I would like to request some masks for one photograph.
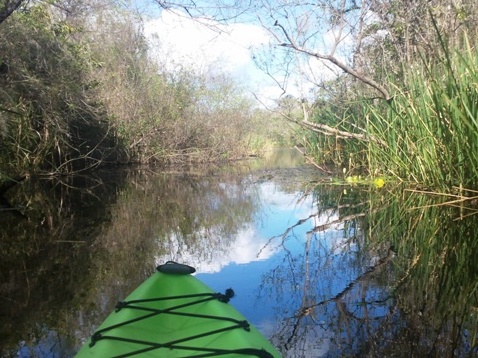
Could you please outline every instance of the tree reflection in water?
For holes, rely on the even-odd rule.
[[[317,212],[311,214],[289,227],[280,235],[271,238],[269,244],[279,240],[284,252],[282,262],[263,275],[262,296],[268,297],[273,303],[275,311],[275,326],[271,329],[273,340],[286,356],[294,357],[327,356],[395,356],[471,356],[477,354],[477,298],[478,286],[477,263],[473,258],[477,254],[476,223],[468,218],[457,222],[458,210],[450,206],[440,205],[429,197],[412,194],[400,195],[389,193],[378,195],[372,189],[361,192],[356,188],[356,197],[344,196],[342,190],[322,186],[317,189]]]
[[[175,259],[197,266],[200,278],[219,292],[232,285],[238,295],[232,302],[278,346],[287,357],[347,356],[392,357],[429,356],[477,356],[478,239],[472,208],[444,206],[428,196],[409,192],[377,190],[367,187],[340,187],[313,183],[318,174],[290,161],[288,165],[250,166],[236,171],[213,168],[206,173],[156,173],[146,170],[110,173],[106,178],[78,179],[65,185],[49,182],[24,185],[9,193],[8,202],[21,210],[21,216],[3,212],[0,218],[1,256],[0,356],[71,356],[115,305],[150,274],[159,260]]]

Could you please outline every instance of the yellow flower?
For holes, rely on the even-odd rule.
[[[378,178],[374,179],[374,186],[377,188],[382,188],[385,184],[385,182],[383,178]]]

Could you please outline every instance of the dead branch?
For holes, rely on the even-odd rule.
[[[364,83],[379,91],[383,98],[388,101],[392,98],[386,88],[374,80],[363,73],[357,71],[351,67],[344,63],[334,56],[335,49],[337,45],[337,40],[330,55],[326,55],[321,53],[312,51],[301,46],[294,41],[289,34],[283,25],[281,25],[276,19],[274,25],[280,28],[287,41],[279,44],[279,46],[292,49],[295,51],[314,57],[320,60],[324,60],[329,62],[333,64],[338,67],[346,73],[350,75]]]
[[[369,279],[369,277],[375,275],[382,267],[388,263],[395,257],[395,253],[389,248],[387,255],[379,260],[377,264],[373,266],[369,267],[369,269],[359,276],[355,280],[351,282],[340,292],[333,297],[329,298],[317,303],[307,306],[301,307],[297,315],[295,316],[299,317],[304,315],[313,308],[324,305],[330,302],[337,302],[340,300],[355,287],[358,283],[363,282]]]
[[[0,9],[0,23],[1,23],[7,19],[16,9],[18,9],[24,0],[7,0],[5,1],[4,1]]]
[[[294,147],[294,148],[301,153],[308,162],[313,165],[320,170],[328,174],[332,174],[333,172],[317,164],[314,159],[309,156],[302,150],[297,146]]]
[[[329,136],[335,136],[343,138],[351,138],[360,140],[368,142],[374,142],[379,144],[384,147],[387,147],[387,143],[376,137],[366,134],[354,133],[341,130],[329,126],[325,124],[317,123],[306,120],[302,120],[300,121],[289,116],[288,116],[281,112],[276,111],[274,112],[278,113],[287,120],[296,124],[302,127],[317,133]]]
[[[290,118],[289,120],[293,121],[293,122],[302,126],[312,131],[320,133],[331,136],[340,136],[343,138],[352,138],[370,142],[374,142],[379,144],[385,147],[387,146],[386,142],[385,142],[380,139],[370,135],[349,132],[340,130],[329,126],[324,124],[311,122],[307,121],[300,121]]]

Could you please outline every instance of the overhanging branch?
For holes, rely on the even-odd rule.
[[[314,132],[330,136],[339,136],[343,138],[351,138],[360,140],[364,141],[377,143],[387,148],[387,143],[376,137],[369,135],[349,132],[337,129],[329,126],[325,124],[317,123],[312,122],[304,120],[300,121],[290,117],[283,116],[288,120]]]
[[[0,23],[1,23],[7,19],[22,3],[25,0],[6,0],[0,7]]]
[[[381,94],[384,99],[388,101],[392,98],[386,88],[371,78],[366,75],[362,73],[357,71],[351,67],[342,62],[336,57],[332,54],[328,55],[323,54],[309,50],[301,46],[294,41],[288,33],[286,29],[276,20],[273,26],[279,27],[285,38],[287,42],[278,44],[279,46],[292,49],[292,50],[309,55],[318,59],[327,61],[333,64],[338,67],[346,73],[352,76],[375,89]]]

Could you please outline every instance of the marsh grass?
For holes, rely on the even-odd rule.
[[[442,58],[434,59],[433,63],[424,63],[420,69],[410,68],[403,87],[395,86],[395,96],[390,104],[379,106],[366,105],[364,115],[368,133],[385,141],[385,146],[370,142],[368,156],[370,171],[385,173],[404,180],[435,188],[451,188],[455,186],[476,187],[478,182],[478,53],[466,40],[464,51],[451,53],[444,45]]]

